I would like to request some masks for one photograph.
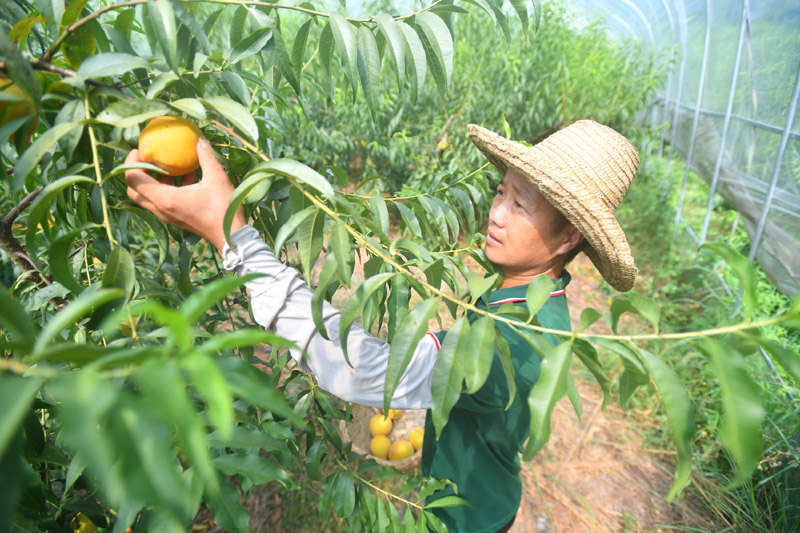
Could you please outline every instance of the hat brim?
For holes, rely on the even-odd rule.
[[[635,278],[634,260],[624,232],[613,214],[613,206],[594,196],[559,163],[559,154],[554,153],[554,147],[543,147],[541,143],[530,148],[505,138],[485,128],[472,124],[468,126],[470,138],[493,165],[504,175],[510,167],[523,176],[582,233],[589,245],[584,251],[607,282],[616,289],[623,292],[632,289]]]

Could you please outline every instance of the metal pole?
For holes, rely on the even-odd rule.
[[[668,74],[667,81],[665,89],[663,122],[669,122],[667,105],[670,98],[672,78],[674,67],[669,69]],[[662,5],[669,20],[673,47],[676,43],[676,36],[675,23],[669,5],[666,0],[662,0]],[[665,133],[664,129],[662,127],[660,138],[658,152],[658,157],[661,158],[663,154],[663,149]],[[673,58],[670,55],[670,60]]]
[[[795,81],[792,95],[788,110],[787,117],[781,137],[775,164],[773,172],[754,238],[752,239],[750,252],[748,256],[749,260],[753,261],[760,245],[766,223],[767,218],[775,192],[789,138],[789,134],[794,121],[800,95],[800,67],[799,65]]]
[[[723,125],[719,151],[715,166],[711,183],[707,207],[700,236],[700,244],[702,245],[705,241],[710,220],[713,203],[717,188],[720,169],[725,151],[726,143],[735,95],[736,84],[738,77],[743,46],[746,29],[749,24],[749,8],[747,4],[747,0],[743,0],[741,25],[739,39],[732,77],[729,92],[729,96]]]
[[[673,147],[674,146],[680,107],[680,102],[682,97],[683,81],[686,63],[686,49],[687,45],[686,24],[686,13],[683,3],[679,2],[675,4],[678,9],[678,29],[680,33],[681,55],[681,66],[679,71],[676,101],[676,105],[670,139],[670,147],[667,156],[667,164],[665,170],[664,182],[668,179],[671,167]]]
[[[678,205],[677,212],[674,224],[677,229],[679,223],[688,180],[688,176],[692,159],[694,144],[696,136],[700,108],[702,105],[702,100],[704,91],[705,79],[707,72],[708,55],[710,46],[711,11],[710,0],[706,0],[706,34],[701,71],[697,96],[697,108],[694,114],[688,152],[686,160],[686,167]]]

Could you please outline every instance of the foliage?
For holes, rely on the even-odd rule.
[[[448,482],[412,476],[399,494],[383,491],[375,482],[398,474],[354,455],[336,428],[350,413],[289,362],[284,339],[248,326],[242,278],[224,277],[215,251],[188,234],[166,225],[126,200],[122,160],[147,119],[179,113],[198,121],[237,185],[229,215],[241,202],[269,244],[316,283],[314,316],[338,288],[353,289],[355,256],[363,257],[365,278],[342,311],[342,333],[357,319],[374,331],[385,325],[392,347],[386,386],[386,406],[429,317],[442,301],[454,318],[471,309],[485,316],[471,328],[479,339],[494,339],[496,321],[518,329],[548,361],[531,398],[532,428],[547,428],[551,406],[569,389],[570,346],[609,394],[610,388],[594,346],[607,348],[626,367],[619,384],[623,406],[637,388],[653,380],[660,392],[680,455],[673,495],[686,485],[691,466],[692,404],[678,376],[661,358],[677,342],[691,342],[706,355],[721,388],[727,413],[744,411],[751,416],[726,417],[720,435],[739,468],[737,481],[747,480],[760,456],[761,403],[744,363],[745,342],[766,344],[757,328],[780,322],[797,325],[799,308],[754,322],[746,304],[748,322],[693,332],[659,333],[660,309],[642,295],[615,298],[606,317],[615,328],[621,313],[636,312],[652,324],[652,334],[600,336],[549,331],[537,325],[534,304],[550,287],[535,283],[527,298],[532,308],[519,314],[506,308],[495,314],[477,310],[472,303],[492,286],[465,266],[467,258],[493,272],[477,248],[492,189],[483,164],[430,165],[421,157],[413,160],[432,169],[402,197],[346,192],[354,175],[303,155],[326,146],[301,139],[296,155],[268,160],[269,145],[289,146],[292,132],[324,131],[308,125],[316,112],[333,107],[366,123],[367,109],[375,122],[444,105],[449,111],[470,79],[496,79],[503,65],[490,59],[504,42],[492,40],[481,49],[495,73],[477,77],[481,56],[471,65],[463,57],[470,40],[452,40],[461,33],[483,35],[487,15],[513,41],[508,17],[520,18],[530,37],[527,12],[518,1],[509,15],[494,0],[476,2],[487,14],[468,14],[461,5],[439,0],[408,16],[351,19],[292,4],[135,0],[119,4],[21,0],[0,6],[0,43],[8,76],[36,101],[37,115],[9,122],[0,133],[3,164],[12,171],[2,186],[2,247],[23,273],[8,291],[0,287],[1,361],[0,465],[4,474],[4,514],[24,529],[61,529],[85,520],[118,531],[184,530],[201,505],[208,505],[218,525],[235,532],[249,529],[236,484],[246,492],[256,483],[276,482],[292,491],[301,471],[320,485],[319,514],[326,519],[333,510],[352,530],[442,530],[425,499]],[[526,141],[558,120],[588,115],[622,123],[633,115],[656,80],[634,55],[619,54],[596,27],[590,41],[577,40],[555,74],[526,70],[522,51],[510,65],[520,85],[535,85],[508,110],[531,112]],[[557,91],[591,43],[613,68],[630,61],[632,85],[596,80],[597,93]],[[474,351],[457,350],[437,363],[436,375],[474,391],[484,382],[494,353],[494,342],[480,342]],[[451,386],[436,388],[433,416],[439,427],[446,422]],[[472,118],[497,128],[497,110],[476,101]],[[444,345],[458,345],[469,328],[453,328]],[[549,79],[549,91],[531,104],[539,78]],[[619,105],[602,105],[610,87],[619,87]],[[780,359],[790,376],[798,378],[792,353]],[[528,458],[545,442],[541,432],[529,441]],[[37,132],[28,146],[23,130],[38,117]],[[254,355],[258,345],[271,346],[266,363]],[[561,335],[562,343],[553,347],[538,332]],[[736,273],[748,288],[752,274],[745,265]],[[401,502],[414,512],[400,516],[392,502]],[[295,13],[294,32],[283,21],[287,11]],[[732,250],[719,249],[730,260],[739,260]],[[530,26],[539,24],[536,3]],[[408,310],[413,293],[422,301]],[[320,272],[313,266],[326,251]],[[586,314],[585,326],[601,314]],[[404,494],[418,488],[415,502]],[[554,20],[566,17],[554,7]],[[27,227],[13,226],[20,216]]]

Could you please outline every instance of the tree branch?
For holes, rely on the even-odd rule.
[[[24,209],[26,209],[41,192],[43,188],[41,185],[21,200],[19,204],[12,209],[7,215],[2,218],[2,222],[4,225],[11,226],[16,219]]]

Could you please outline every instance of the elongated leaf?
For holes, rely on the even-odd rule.
[[[422,93],[425,79],[427,74],[426,59],[426,53],[424,45],[413,28],[404,22],[398,22],[397,24],[404,36],[408,47],[407,65],[412,71],[412,84],[414,88],[414,95],[415,101]]]
[[[709,367],[718,380],[724,409],[724,414],[720,429],[720,436],[724,445],[733,457],[737,467],[737,475],[729,486],[737,486],[750,478],[761,456],[762,433],[761,427],[765,414],[758,386],[749,375],[745,358],[729,345],[710,338],[704,338],[699,346],[709,358]]]
[[[313,216],[317,212],[317,208],[314,206],[309,206],[302,210],[292,215],[290,219],[286,223],[282,225],[276,236],[274,249],[276,254],[279,254],[281,248],[288,238],[296,231],[298,227]]]
[[[292,45],[291,62],[294,66],[296,79],[300,80],[302,72],[303,63],[305,59],[305,51],[310,30],[313,20],[309,19],[299,28]]]
[[[552,411],[555,405],[567,392],[567,377],[571,356],[571,341],[566,341],[553,348],[547,353],[542,353],[543,358],[541,364],[540,376],[536,384],[532,389],[528,399],[531,416],[530,433],[523,457],[527,461],[540,451],[549,439],[551,431],[550,422]]]
[[[322,250],[323,244],[323,236],[325,220],[326,215],[321,210],[317,210],[313,217],[304,220],[299,226],[297,231],[298,239],[298,248],[302,266],[306,279],[310,279],[312,269]]]
[[[207,442],[211,447],[220,448],[259,448],[268,452],[285,449],[285,441],[279,440],[258,429],[253,429],[243,426],[233,426],[228,435],[223,437],[222,432],[218,431],[211,433],[207,436]]]
[[[660,308],[657,303],[650,299],[637,294],[631,294],[627,296],[631,302],[639,313],[643,316],[653,325],[654,331],[657,334],[659,330]]]
[[[338,478],[333,488],[333,507],[337,514],[342,518],[348,518],[352,514],[355,507],[355,485],[353,473],[350,470],[344,469]]]
[[[755,313],[757,301],[756,296],[755,276],[753,266],[747,258],[736,251],[729,246],[721,243],[705,243],[701,247],[711,251],[725,260],[727,265],[731,268],[737,277],[741,285],[742,291],[742,309],[746,318],[751,319]]]
[[[528,322],[532,319],[549,299],[554,286],[552,280],[548,275],[543,274],[538,276],[530,283],[526,293],[526,302],[529,312]]]
[[[566,379],[567,381],[567,395],[576,413],[579,423],[582,423],[582,408],[580,396],[574,381],[568,372]]]
[[[789,350],[778,344],[770,341],[761,341],[762,347],[773,356],[794,379],[796,383],[800,383],[800,355],[795,351]]]
[[[258,128],[249,110],[237,102],[229,98],[222,96],[212,96],[203,99],[203,102],[217,111],[219,115],[229,121],[238,129],[253,141],[258,140]]]
[[[77,98],[66,103],[59,111],[55,121],[55,125],[80,122],[86,118],[84,102],[81,99]],[[69,158],[71,158],[81,138],[84,128],[80,127],[73,130],[68,134],[59,139],[59,144],[65,154]]]
[[[323,28],[320,37],[318,48],[319,58],[324,74],[323,86],[329,99],[333,99],[333,83],[331,73],[331,67],[334,45],[333,33],[332,32],[330,22],[327,22]]]
[[[425,509],[437,508],[450,507],[462,506],[467,505],[471,506],[471,504],[466,500],[460,497],[453,495],[450,495],[434,500],[425,504]]]
[[[677,450],[678,463],[673,484],[667,497],[668,502],[682,491],[690,483],[691,464],[691,442],[695,429],[693,407],[687,391],[681,382],[676,372],[667,365],[659,358],[645,350],[640,349],[639,354],[647,367],[657,388],[669,422],[672,429],[672,438]]]
[[[0,412],[0,457],[2,457],[12,440],[22,429],[22,422],[25,416],[29,411],[29,407],[41,385],[41,379],[34,377],[22,377],[14,375],[0,375],[0,404],[3,408]]]
[[[0,28],[0,56],[3,57],[7,67],[7,73],[13,82],[35,101],[38,101],[41,93],[41,87],[38,79],[29,61],[22,54],[13,41],[5,32],[5,30]]]
[[[214,521],[225,530],[234,533],[249,533],[250,529],[249,524],[249,517],[248,513],[239,500],[239,494],[236,488],[226,479],[220,475],[219,478],[220,494],[215,497],[208,497],[208,503],[213,513]]]
[[[286,402],[283,395],[274,389],[274,385],[270,382],[269,377],[241,359],[235,358],[224,358],[219,360],[219,366],[224,375],[234,395],[252,404],[271,411],[278,415],[286,418],[293,422],[297,427],[304,427],[304,421],[297,416]]]
[[[354,99],[357,92],[357,81],[358,77],[357,60],[357,45],[354,31],[352,26],[342,15],[334,14],[329,17],[332,34],[338,53],[343,64],[344,72],[352,88]]]
[[[323,309],[327,288],[337,270],[337,259],[330,253],[326,258],[321,272],[319,276],[318,285],[312,297],[312,316],[315,326],[318,331],[326,340],[330,340],[323,319]]]
[[[210,56],[213,52],[210,42],[203,30],[191,14],[180,4],[180,3],[176,2],[172,5],[175,16],[192,34],[197,41],[202,51],[205,55]]]
[[[149,68],[149,63],[144,59],[130,54],[114,52],[116,53],[102,53],[88,57],[79,67],[77,74],[84,79],[108,76],[115,76],[126,73],[138,68]]]
[[[383,35],[386,41],[395,66],[395,71],[398,88],[402,87],[405,72],[406,64],[405,54],[406,50],[406,43],[402,31],[398,26],[393,17],[385,13],[381,13],[373,17],[379,30]]]
[[[469,345],[471,349],[459,358],[463,366],[466,383],[466,392],[474,395],[484,384],[490,371],[494,355],[494,349],[496,332],[493,320],[489,317],[482,317],[473,323],[470,329]]]
[[[442,19],[437,15],[426,11],[417,15],[416,20],[417,24],[420,29],[419,35],[426,52],[429,67],[442,97],[444,97],[451,78],[453,66],[453,42],[451,33]]]
[[[400,213],[402,218],[411,234],[417,236],[422,234],[422,231],[419,222],[411,209],[410,209],[401,202],[395,202],[394,204]]]
[[[274,38],[275,34],[271,28],[265,27],[256,30],[235,45],[230,52],[228,60],[232,65],[246,58],[257,54],[263,50],[270,40]]]
[[[529,28],[528,12],[527,7],[527,0],[510,0],[512,5],[518,16],[520,20],[522,26],[523,32],[526,36]]]
[[[242,286],[247,282],[264,276],[264,274],[254,273],[241,276],[235,276],[218,279],[208,284],[202,289],[194,293],[182,303],[179,309],[181,315],[185,318],[188,323],[195,323],[205,312],[219,301],[232,292]]]
[[[27,219],[26,242],[27,249],[32,258],[36,259],[35,248],[35,236],[43,218],[49,210],[50,202],[62,191],[68,187],[80,183],[89,184],[94,183],[91,179],[81,176],[66,176],[55,181],[46,186],[38,196],[32,205]]]
[[[83,289],[81,283],[76,280],[71,271],[68,259],[68,255],[75,238],[83,232],[91,229],[101,227],[95,224],[87,224],[58,238],[50,247],[48,254],[48,260],[53,278],[76,294],[79,294]]]
[[[610,392],[611,384],[598,358],[597,352],[590,343],[583,339],[575,339],[573,343],[573,351],[575,354],[592,374],[600,386],[603,393],[603,409],[607,405],[610,400]]]
[[[288,341],[275,333],[258,328],[246,328],[224,333],[218,333],[205,342],[197,348],[197,352],[201,352],[207,354],[214,354],[226,350],[241,347],[260,345],[269,345],[275,347],[294,347],[294,344]]]
[[[393,339],[391,346],[384,388],[384,409],[388,411],[396,388],[410,361],[419,342],[428,331],[428,320],[436,314],[439,302],[439,298],[432,298],[423,301],[415,306],[408,314],[398,328]]]
[[[124,298],[129,298],[133,290],[135,281],[135,267],[130,253],[124,247],[118,246],[112,250],[106,263],[106,267],[101,282],[103,288],[110,289],[116,288],[124,291]]]
[[[169,108],[165,103],[158,100],[146,99],[128,99],[115,102],[107,107],[97,115],[96,120],[124,128],[132,126],[144,121],[166,114]]]
[[[329,253],[333,252],[338,269],[339,277],[343,284],[349,284],[354,266],[354,261],[351,249],[351,245],[350,236],[344,224],[340,221],[335,221],[332,227],[331,236],[329,242]]]
[[[75,300],[64,308],[52,318],[44,327],[35,343],[32,355],[35,358],[55,337],[60,331],[66,327],[75,325],[80,319],[92,311],[95,307],[118,298],[124,296],[123,290],[115,289],[101,289],[93,292],[85,291]]]
[[[301,95],[301,91],[298,77],[296,73],[296,69],[292,62],[286,45],[279,31],[273,31],[273,40],[274,48],[278,62],[278,66],[281,73],[287,80],[297,95]]]
[[[173,9],[171,0],[147,0],[148,8],[152,23],[159,45],[170,68],[177,74],[179,74],[178,67],[179,67],[177,55],[177,31]]]
[[[534,11],[534,32],[538,32],[539,27],[541,18],[541,9],[540,0],[532,0],[532,3]]]
[[[610,309],[610,315],[611,321],[610,325],[615,335],[618,331],[618,325],[621,315],[627,312],[636,312],[637,310],[630,300],[623,297],[613,299]]]
[[[602,339],[593,339],[594,343],[614,352],[621,356],[625,370],[620,377],[619,381],[620,395],[620,404],[623,409],[627,409],[627,402],[630,397],[637,388],[642,385],[646,385],[650,380],[649,374],[637,354],[634,347],[630,347],[614,340]]]
[[[580,323],[579,327],[577,331],[579,333],[583,331],[603,316],[600,313],[600,312],[593,308],[589,308],[587,307],[581,312]]]
[[[24,341],[32,343],[34,340],[36,332],[34,325],[30,320],[22,305],[16,300],[15,300],[4,286],[0,283],[0,326],[2,326],[2,331],[10,340],[17,341]]]
[[[388,237],[390,228],[389,225],[389,216],[387,207],[384,199],[378,192],[370,197],[370,210],[373,220],[376,222],[378,231]]]
[[[231,436],[234,418],[230,389],[222,374],[211,357],[205,354],[195,353],[181,361],[183,368],[187,369],[192,383],[199,394],[205,400],[208,407],[208,419],[218,432],[220,437],[224,439]]]
[[[495,340],[495,349],[505,375],[509,394],[509,399],[505,409],[508,410],[512,404],[516,394],[516,389],[515,372],[511,358],[509,345],[505,339],[500,335],[496,335]]]
[[[347,343],[347,338],[352,325],[356,318],[361,315],[366,302],[375,291],[382,287],[393,277],[398,274],[390,272],[388,273],[382,273],[369,277],[365,281],[358,289],[353,296],[342,309],[340,321],[340,341],[345,359],[350,366]]]
[[[373,118],[377,118],[377,104],[380,91],[380,73],[381,63],[376,40],[371,30],[365,26],[360,26],[357,31],[357,67],[365,97]]]
[[[27,149],[17,162],[14,168],[14,173],[13,190],[16,192],[23,188],[25,178],[36,166],[44,155],[49,151],[55,147],[59,139],[70,132],[74,129],[80,127],[79,123],[72,122],[72,123],[59,124],[49,129],[44,133],[33,143]]]
[[[437,441],[448,420],[451,411],[461,394],[464,380],[464,374],[461,364],[460,359],[469,349],[470,328],[469,321],[463,316],[453,324],[447,334],[434,364],[431,385],[431,404],[432,415]]]
[[[210,454],[206,444],[204,427],[186,392],[186,383],[177,367],[157,360],[152,360],[139,367],[136,371],[134,377],[146,401],[164,422],[177,428],[178,441],[196,472],[205,481],[205,489],[210,494],[215,494],[219,491],[216,475],[212,466]],[[186,362],[192,370],[191,363]]]
[[[206,120],[207,116],[206,115],[205,109],[199,100],[192,98],[184,98],[170,102],[169,105],[186,114],[198,120]]]
[[[237,474],[249,480],[254,484],[261,484],[276,480],[283,481],[288,479],[288,475],[278,464],[271,460],[253,454],[241,453],[221,455],[213,459],[214,465],[223,472],[229,475]]]

